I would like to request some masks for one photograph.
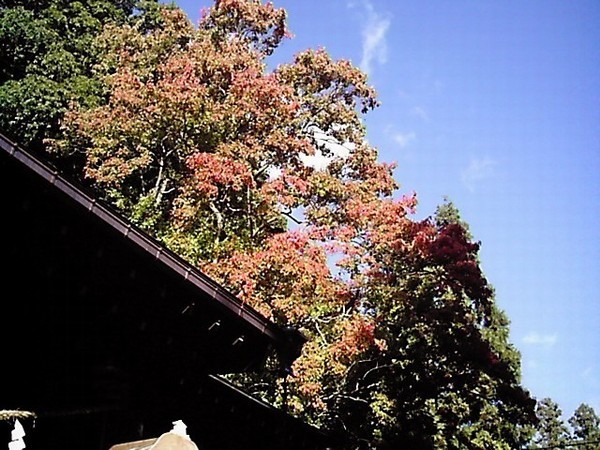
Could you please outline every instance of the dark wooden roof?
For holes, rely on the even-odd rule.
[[[105,411],[121,411],[118,416],[112,415],[112,428],[107,435],[123,442],[125,438],[151,437],[169,425],[179,411],[205,418],[208,427],[187,423],[190,428],[217,435],[235,425],[265,426],[264,433],[274,432],[265,417],[265,406],[236,420],[229,409],[248,403],[247,398],[231,388],[216,388],[209,375],[260,370],[271,351],[276,351],[284,365],[289,365],[299,354],[304,338],[300,333],[279,327],[256,312],[211,279],[148,236],[81,187],[68,180],[46,162],[0,135],[0,201],[3,266],[2,273],[2,311],[0,315],[0,338],[3,362],[3,382],[0,386],[0,410],[31,410],[49,423],[63,417],[97,416]],[[216,391],[231,404],[214,416],[197,401],[212,402]],[[316,430],[297,424],[290,436],[312,436],[309,446],[285,448],[323,448],[315,445]],[[134,422],[143,418],[146,427],[143,433],[130,435]],[[223,444],[213,435],[216,448],[237,448]],[[279,411],[279,421],[292,420]],[[37,428],[42,431],[44,422],[40,418]],[[229,427],[217,423],[230,421]]]
[[[56,313],[46,315],[56,308],[74,309],[83,318],[101,311],[104,306],[110,307],[105,313],[127,318],[127,327],[136,327],[146,335],[155,330],[163,339],[154,344],[175,348],[183,346],[176,339],[192,340],[196,337],[216,336],[210,348],[219,350],[203,358],[207,371],[223,373],[243,371],[260,365],[268,348],[276,348],[288,360],[295,359],[304,340],[299,333],[282,329],[253,310],[208,277],[122,218],[118,213],[66,179],[39,159],[0,135],[2,173],[0,191],[3,235],[7,241],[3,250],[7,267],[4,277],[22,300],[23,306],[35,309],[20,312],[31,314],[39,309],[48,308],[41,317],[46,321],[57,317]],[[15,333],[22,334],[33,331],[25,320],[19,325],[18,306],[10,323]],[[5,292],[12,292],[5,283]]]

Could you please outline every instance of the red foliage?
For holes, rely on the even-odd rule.
[[[350,319],[341,323],[341,334],[338,340],[332,346],[331,351],[334,359],[343,364],[348,365],[359,355],[372,348],[377,348],[382,349],[384,346],[384,342],[375,339],[376,324],[373,318],[360,314],[354,314]]]
[[[208,153],[197,153],[187,159],[187,164],[191,172],[190,184],[184,187],[196,191],[200,195],[210,197],[215,197],[218,193],[220,189],[230,189],[233,191],[239,191],[246,187],[250,188],[254,187],[254,181],[250,170],[244,162],[236,161],[230,158]]]
[[[480,247],[479,243],[470,242],[464,228],[459,224],[449,224],[442,227],[437,236],[430,244],[427,250],[429,259],[432,264],[443,266],[447,274],[444,280],[445,284],[456,292],[463,290],[472,300],[480,300],[489,299],[492,293],[488,283],[481,270],[477,256]]]

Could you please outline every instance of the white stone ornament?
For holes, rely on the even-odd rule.
[[[178,435],[189,439],[189,437],[187,433],[187,427],[183,421],[182,420],[178,420],[174,422],[173,423],[173,427],[171,431],[171,433],[176,434]]]
[[[15,421],[14,427],[11,433],[11,441],[8,445],[8,450],[21,450],[26,448],[23,438],[25,437],[25,431],[23,427],[17,418]]]

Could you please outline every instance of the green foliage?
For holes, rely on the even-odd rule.
[[[43,137],[56,131],[56,118],[68,108],[64,90],[60,84],[43,76],[35,75],[30,75],[18,80],[9,80],[0,87],[0,127],[13,136],[26,143],[40,142]]]
[[[437,225],[442,226],[450,224],[460,224],[467,233],[467,237],[471,240],[473,236],[470,234],[469,226],[466,222],[462,220],[460,213],[458,209],[450,199],[445,195],[441,204],[437,206],[434,217]]]
[[[0,7],[0,128],[13,139],[31,148],[42,149],[46,138],[56,137],[61,119],[72,101],[88,106],[96,105],[102,101],[103,88],[99,81],[94,78],[93,70],[98,56],[93,42],[105,25],[111,22],[122,23],[131,18],[138,3],[134,1],[86,0],[74,1],[52,0],[32,1],[2,1]],[[150,5],[157,2],[143,2]]]
[[[575,411],[573,415],[568,421],[572,429],[572,442],[576,443],[579,450],[593,450],[600,447],[600,419],[596,414],[593,408],[583,402]]]
[[[549,398],[543,398],[537,402],[536,411],[538,422],[534,429],[528,448],[532,450],[539,449],[548,449],[552,448],[574,450],[597,450],[600,446],[600,419],[596,414],[593,408],[582,402],[568,420],[568,426],[563,419],[561,410],[558,404]]]
[[[569,439],[569,431],[562,418],[562,412],[557,404],[551,398],[544,398],[538,402],[536,409],[536,414],[539,422],[534,440],[533,448],[558,447],[565,447]]]

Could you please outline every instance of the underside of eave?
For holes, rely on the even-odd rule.
[[[197,269],[139,229],[126,221],[120,215],[107,205],[99,201],[79,187],[62,177],[58,171],[52,169],[49,165],[0,134],[0,147],[14,158],[36,173],[47,182],[62,192],[99,219],[152,256],[157,262],[177,274],[185,281],[195,286],[216,301],[224,308],[253,327],[272,341],[273,347],[277,349],[284,359],[291,360],[298,355],[305,339],[302,334],[294,330],[285,330],[277,326],[240,300]]]

